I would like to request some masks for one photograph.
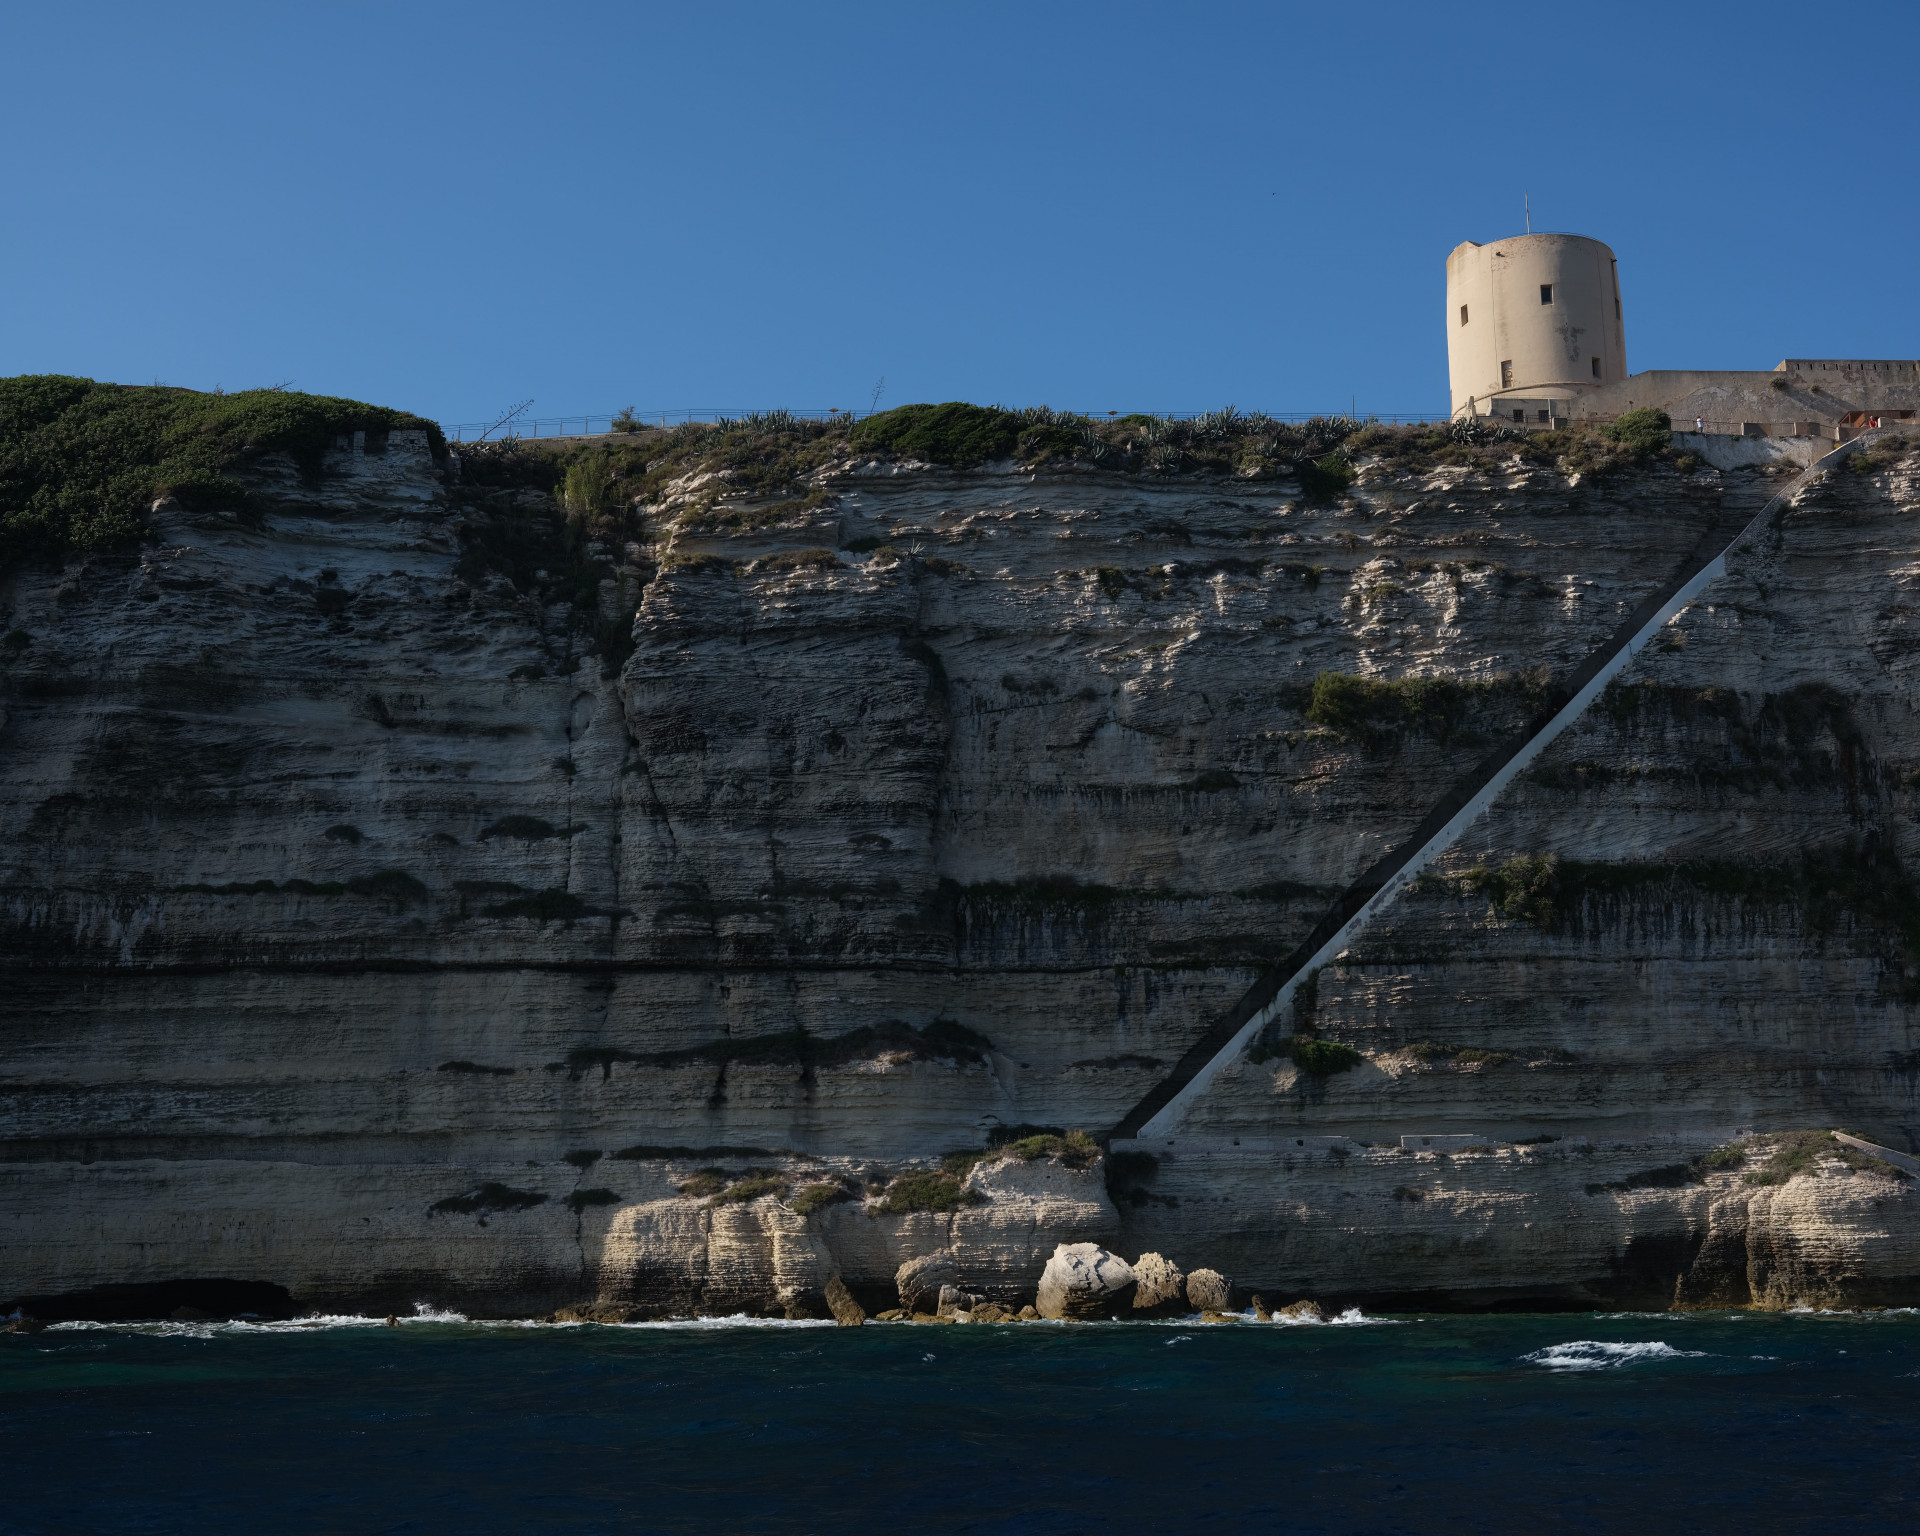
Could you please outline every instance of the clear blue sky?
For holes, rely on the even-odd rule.
[[[6,6],[0,370],[237,388],[283,381],[468,422],[533,395],[536,415],[651,407],[861,407],[953,398],[1082,409],[1445,410],[1443,257],[1456,242],[1514,233],[1531,192],[1535,226],[1604,238],[1620,256],[1630,366],[1768,367],[1784,355],[1920,357],[1920,211],[1914,119],[1920,15],[1897,5],[1841,16],[1807,4],[1536,6],[1005,4],[69,4]]]

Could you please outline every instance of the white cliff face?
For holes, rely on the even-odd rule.
[[[1063,1241],[1216,1266],[1253,1290],[1427,1296],[1666,1294],[1738,1226],[1765,1304],[1913,1275],[1905,1185],[1848,1172],[1752,1190],[1735,1176],[1591,1195],[1744,1132],[1842,1123],[1893,1147],[1913,1146],[1916,1042],[1893,898],[1777,879],[1748,891],[1724,873],[1872,837],[1908,870],[1919,741],[1907,693],[1912,463],[1832,478],[1630,677],[1654,686],[1590,717],[1505,797],[1465,851],[1320,977],[1311,1025],[1365,1054],[1354,1071],[1310,1079],[1285,1060],[1235,1064],[1143,1180],[1037,1162],[981,1164],[968,1178],[979,1204],[891,1217],[862,1197],[797,1215],[780,1196],[717,1205],[677,1189],[702,1166],[877,1180],[1019,1124],[1104,1130],[1533,704],[1523,673],[1574,664],[1717,522],[1760,505],[1765,477],[1651,470],[1594,486],[1536,468],[1368,470],[1353,501],[1310,507],[1288,481],[1203,482],[850,465],[828,476],[829,505],[776,528],[605,553],[603,613],[634,607],[633,655],[610,676],[570,607],[488,559],[475,507],[405,432],[381,455],[336,453],[324,492],[260,472],[279,499],[260,528],[160,509],[158,543],[128,558],[4,577],[0,805],[0,935],[13,988],[0,1039],[0,1294],[51,1295],[101,1283],[216,1275],[284,1284],[298,1301],[381,1305],[428,1298],[511,1312],[593,1297],[710,1310],[813,1308],[828,1276],[885,1291],[902,1259],[954,1247],[965,1288],[1016,1301]],[[1491,682],[1424,725],[1355,735],[1305,717],[1320,671]],[[1588,871],[1533,917],[1502,915],[1465,872],[1549,852],[1571,865],[1706,864],[1688,881]],[[1501,1146],[1420,1186],[1399,1135],[1463,1129]],[[1886,1239],[1846,1203],[1871,1187]]]

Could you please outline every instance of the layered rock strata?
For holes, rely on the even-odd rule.
[[[834,1274],[872,1302],[908,1258],[953,1248],[961,1286],[1004,1302],[1027,1300],[1059,1242],[1157,1250],[1271,1293],[1493,1300],[1898,1295],[1914,1273],[1911,1186],[1833,1164],[1762,1189],[1692,1160],[1739,1133],[1843,1124],[1896,1149],[1916,1145],[1912,832],[1920,749],[1910,698],[1915,461],[1894,456],[1825,477],[1423,887],[1321,976],[1294,1028],[1360,1053],[1348,1071],[1308,1073],[1279,1041],[1230,1068],[1179,1136],[1087,1170],[1011,1157],[974,1166],[950,1209],[898,1210],[897,1176],[1021,1127],[1108,1127],[1428,804],[1715,525],[1759,507],[1773,479],[1657,466],[1592,483],[1534,466],[1367,467],[1350,497],[1315,505],[1289,479],[1200,481],[848,461],[821,475],[826,504],[751,533],[701,535],[666,502],[656,542],[600,552],[602,619],[633,617],[631,655],[617,672],[544,577],[498,557],[453,466],[402,432],[378,455],[340,449],[319,492],[285,466],[256,466],[264,525],[157,509],[158,541],[132,557],[5,575],[0,884],[11,995],[0,1039],[0,1290],[13,1297],[205,1275],[281,1284],[301,1306],[437,1302],[516,1312],[587,1299],[702,1310],[818,1309]],[[1310,708],[1320,673],[1445,684],[1354,706]],[[1489,1148],[1423,1165],[1399,1137],[1470,1132]]]

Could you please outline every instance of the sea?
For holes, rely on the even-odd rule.
[[[0,1339],[0,1532],[281,1536],[315,1533],[888,1533],[1262,1533],[1811,1532],[1843,1536],[1920,1531],[1920,1313],[1345,1315],[1330,1323],[876,1324],[857,1329],[740,1319],[614,1326],[478,1323],[424,1306],[395,1325],[343,1316],[281,1323],[66,1324]]]

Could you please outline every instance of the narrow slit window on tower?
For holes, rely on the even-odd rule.
[[[1601,359],[1596,356],[1591,358],[1591,366],[1592,376],[1596,379],[1602,378]]]
[[[1503,389],[1512,387],[1513,371],[1513,365],[1510,359],[1500,362],[1501,385]]]
[[[1541,284],[1540,289],[1540,300],[1543,305],[1551,305],[1553,301],[1553,284]]]
[[[1463,326],[1468,325],[1469,311],[1469,307],[1465,304],[1461,304],[1459,311],[1459,323]]]

